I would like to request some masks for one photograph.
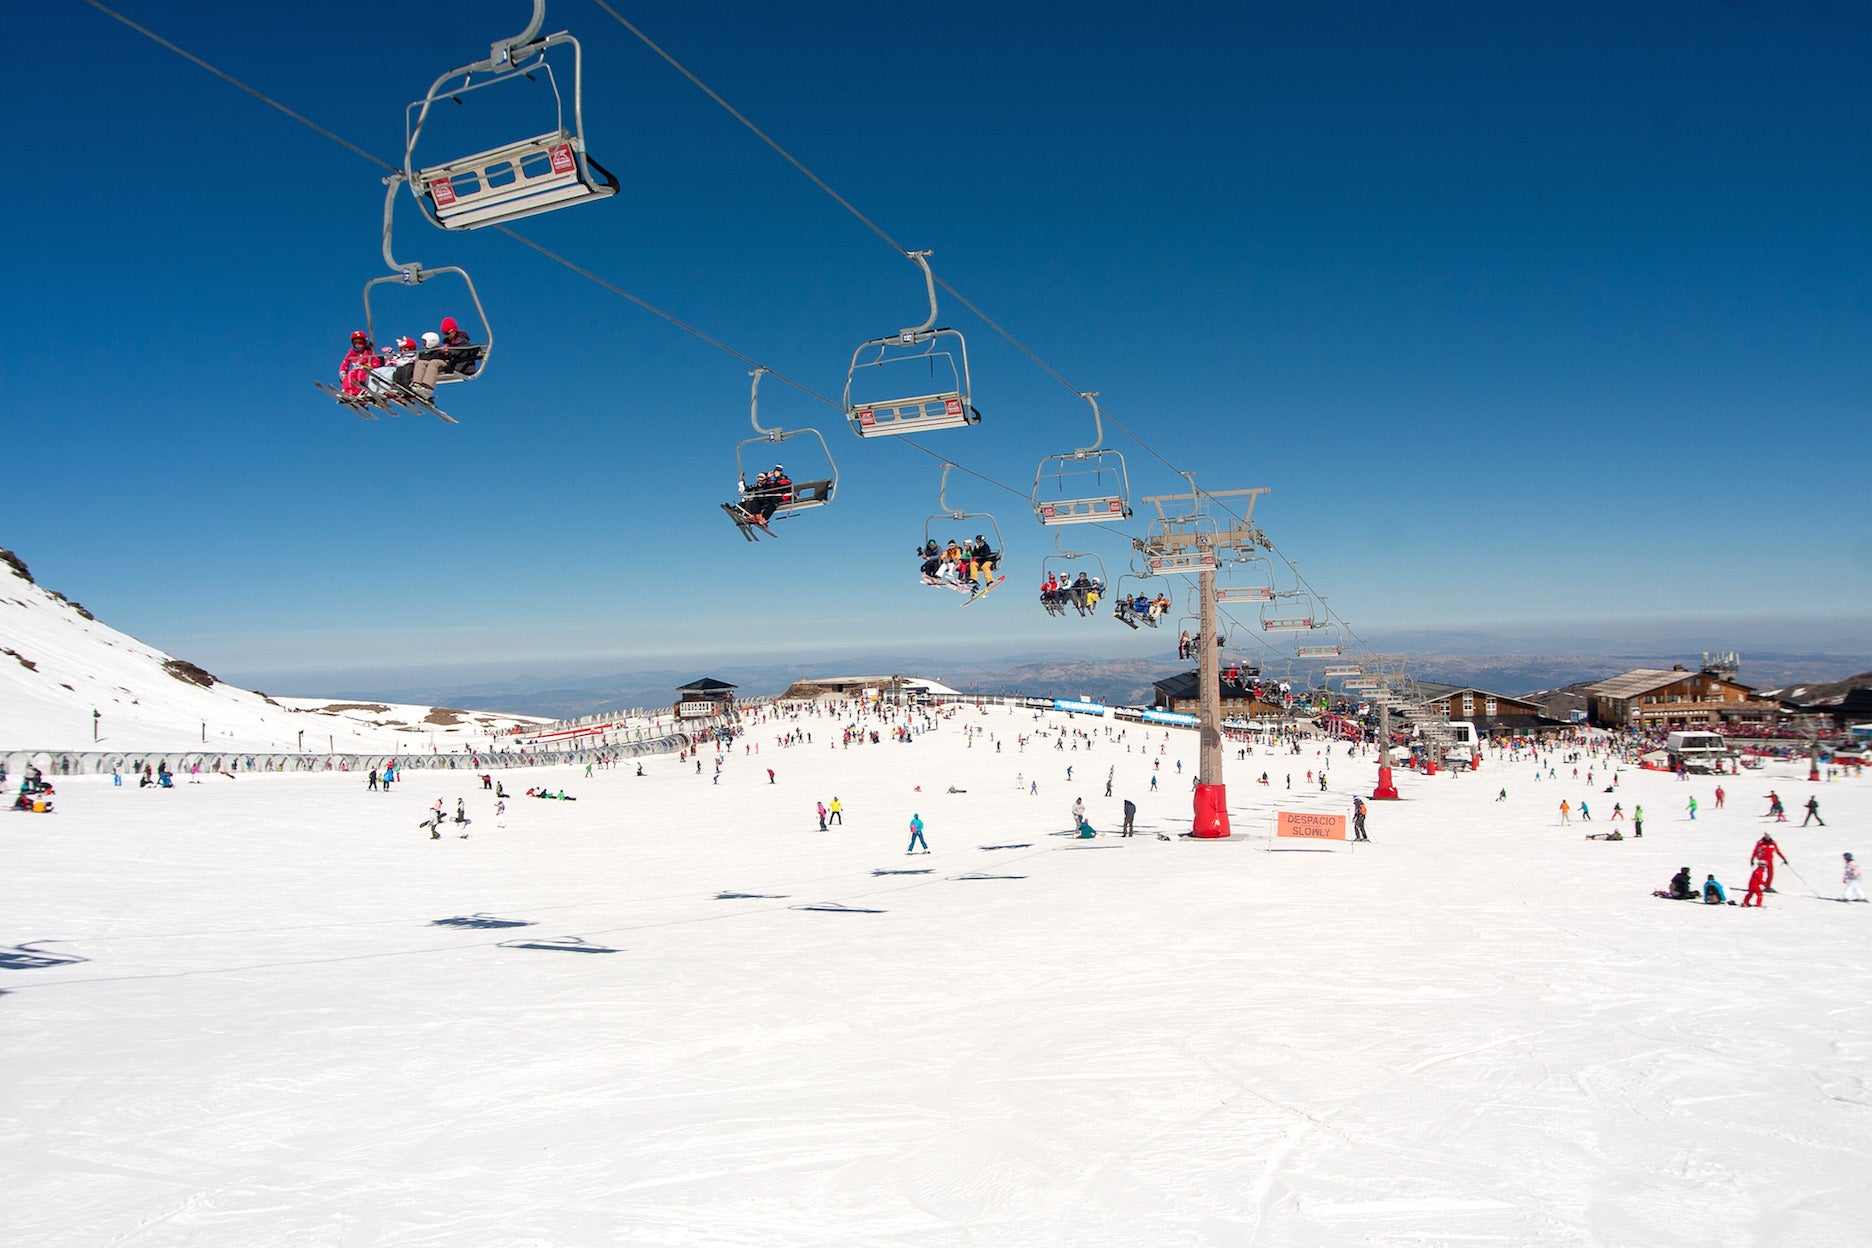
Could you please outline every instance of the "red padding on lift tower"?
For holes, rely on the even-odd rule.
[[[1226,805],[1225,785],[1219,784],[1197,784],[1194,794],[1194,818],[1192,836],[1202,839],[1213,839],[1226,838],[1231,834]]]
[[[1378,779],[1377,786],[1372,794],[1373,800],[1399,800],[1399,793],[1394,784],[1391,766],[1381,766],[1378,770]]]

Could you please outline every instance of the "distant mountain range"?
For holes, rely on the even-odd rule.
[[[797,679],[859,675],[910,675],[934,679],[964,692],[1015,693],[1044,697],[1083,698],[1119,705],[1149,704],[1154,681],[1191,669],[1193,664],[1142,659],[1032,658],[1012,664],[1007,660],[930,660],[898,655],[875,655],[830,664],[823,662],[647,670],[586,677],[522,677],[480,684],[339,690],[333,696],[434,705],[447,705],[564,718],[639,707],[666,707],[677,700],[676,688],[705,674],[735,684],[740,697],[773,696]],[[1696,667],[1702,655],[1635,653],[1604,655],[1443,654],[1412,660],[1405,671],[1424,682],[1482,689],[1514,696],[1603,678],[1638,668]],[[1841,679],[1872,667],[1872,654],[1745,654],[1741,680],[1760,689]],[[1304,684],[1318,676],[1318,665],[1297,663],[1268,673]]]

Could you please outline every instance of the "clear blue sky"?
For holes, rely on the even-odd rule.
[[[897,239],[934,250],[938,273],[1207,489],[1271,486],[1255,518],[1360,632],[1582,622],[1872,618],[1872,541],[1864,515],[1872,401],[1872,11],[1858,4],[1244,5],[708,5],[632,4],[626,14]],[[3,86],[17,164],[1,209],[11,245],[0,411],[11,466],[0,496],[0,541],[105,620],[217,671],[251,674],[485,663],[490,673],[713,655],[724,661],[871,651],[1162,653],[1168,638],[1041,612],[1030,592],[1052,543],[1022,498],[963,478],[950,500],[1000,519],[1012,582],[970,609],[917,583],[909,553],[937,502],[936,460],[886,439],[853,438],[837,410],[769,381],[767,420],[823,429],[842,472],[838,503],[750,547],[720,514],[746,424],[747,366],[493,232],[446,234],[401,211],[398,252],[471,271],[495,322],[499,354],[486,380],[445,391],[459,428],[420,417],[366,424],[319,395],[380,271],[378,169],[81,3],[36,8],[31,45]],[[591,3],[553,0],[546,22],[585,41],[590,150],[625,183],[616,199],[518,223],[516,229],[820,393],[837,398],[854,345],[922,319],[918,272]],[[434,10],[120,1],[122,12],[378,155],[400,162],[403,105],[526,21],[524,0],[465,0]],[[983,424],[922,443],[1024,494],[1039,459],[1090,439],[1087,407],[958,304],[941,315],[968,336]],[[1112,430],[1138,496],[1181,488],[1165,464]],[[1117,575],[1129,555],[1119,534],[1065,531]],[[448,118],[476,147],[519,135],[475,132],[469,106]]]

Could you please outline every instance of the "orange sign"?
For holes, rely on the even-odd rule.
[[[1347,820],[1345,816],[1289,811],[1278,811],[1276,835],[1280,837],[1321,840],[1347,840]]]

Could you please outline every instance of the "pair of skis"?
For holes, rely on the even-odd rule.
[[[393,405],[401,405],[413,410],[426,412],[451,425],[460,423],[429,400],[424,399],[412,390],[381,378],[376,378],[358,395],[351,395],[322,381],[315,381],[315,386],[321,391],[355,412],[363,419],[375,419],[378,411],[394,416],[402,415]]]

